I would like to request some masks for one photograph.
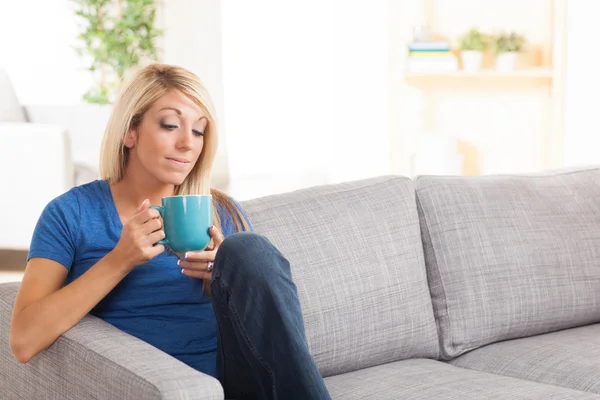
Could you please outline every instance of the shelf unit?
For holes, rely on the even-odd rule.
[[[421,97],[426,99],[425,120],[437,121],[436,110],[438,91],[450,89],[460,95],[461,90],[468,91],[478,90],[481,96],[492,98],[505,89],[515,91],[521,90],[525,93],[533,88],[548,96],[542,100],[549,107],[543,116],[545,128],[540,128],[539,141],[543,149],[539,168],[554,168],[562,166],[562,145],[564,118],[564,93],[566,24],[566,0],[547,0],[547,4],[551,9],[543,16],[532,15],[532,24],[542,25],[547,24],[550,28],[547,41],[537,49],[542,55],[537,58],[538,62],[528,67],[518,67],[508,72],[498,71],[489,63],[490,55],[487,55],[487,63],[482,70],[474,72],[460,70],[453,72],[404,72],[403,77],[406,86],[418,91]],[[451,17],[440,12],[436,7],[440,4],[447,9],[449,0],[422,0],[423,16],[422,21],[431,31],[444,37],[444,32],[439,32],[435,23],[443,19],[447,26]],[[518,2],[487,1],[477,12],[487,13],[487,23],[491,19],[489,10],[497,7],[505,12],[507,7],[518,7]],[[472,175],[480,173],[472,168],[463,169],[463,174]],[[424,129],[429,130],[436,130],[436,122],[432,122]],[[540,22],[539,18],[545,18],[547,14],[551,20]],[[446,39],[456,39],[456,32],[455,33]],[[463,32],[471,26],[464,25]],[[413,138],[404,142],[416,142]],[[474,20],[472,26],[477,24],[478,20]],[[469,114],[465,114],[465,118],[469,118]],[[485,31],[485,26],[479,28]],[[537,112],[536,106],[532,111]]]

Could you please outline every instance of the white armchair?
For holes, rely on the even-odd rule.
[[[0,173],[3,191],[0,204],[0,219],[4,228],[0,232],[0,249],[28,249],[31,236],[37,220],[45,205],[55,197],[72,187],[74,182],[73,165],[71,161],[69,139],[67,132],[58,126],[23,122],[0,122]]]
[[[0,220],[4,229],[0,231],[0,249],[14,249],[27,250],[35,224],[45,205],[55,197],[70,189],[73,185],[96,179],[101,137],[109,114],[110,108],[83,105],[67,106],[25,106],[20,104],[7,75],[0,69],[0,175],[2,186],[0,205]]]
[[[102,137],[109,118],[112,107],[88,104],[77,104],[73,105],[27,105],[23,107],[29,122],[47,124],[60,127],[68,132],[72,158],[75,185],[83,184],[98,178],[98,172],[100,152]]]

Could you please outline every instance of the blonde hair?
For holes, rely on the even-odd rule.
[[[204,134],[204,145],[198,160],[190,173],[181,185],[175,187],[175,195],[200,194],[211,194],[213,198],[213,218],[215,226],[222,232],[221,222],[217,210],[217,206],[230,213],[236,231],[249,230],[248,224],[238,208],[229,197],[222,192],[210,187],[211,170],[217,150],[218,140],[216,114],[211,98],[207,90],[196,75],[181,67],[163,64],[151,64],[138,71],[127,84],[123,85],[115,103],[103,137],[100,158],[100,178],[115,184],[124,178],[130,150],[124,145],[125,136],[131,128],[135,129],[141,122],[146,112],[160,98],[170,92],[180,92],[196,103],[202,110],[208,121]]]

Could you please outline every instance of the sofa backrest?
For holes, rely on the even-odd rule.
[[[437,358],[439,354],[438,339],[426,276],[413,183],[406,177],[381,177],[355,182],[318,187],[247,201],[242,204],[257,233],[265,235],[283,254],[290,262],[294,281],[297,286],[305,324],[308,344],[321,373],[327,376],[403,359],[421,357]]]
[[[439,327],[442,359],[450,359],[468,351],[493,342],[545,333],[600,321],[600,167],[576,172],[554,172],[537,176],[420,177],[415,181],[428,275],[434,309]]]

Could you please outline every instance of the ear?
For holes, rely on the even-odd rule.
[[[136,143],[137,139],[137,134],[135,129],[134,128],[130,128],[127,133],[125,137],[123,142],[124,146],[130,149],[134,147]]]

